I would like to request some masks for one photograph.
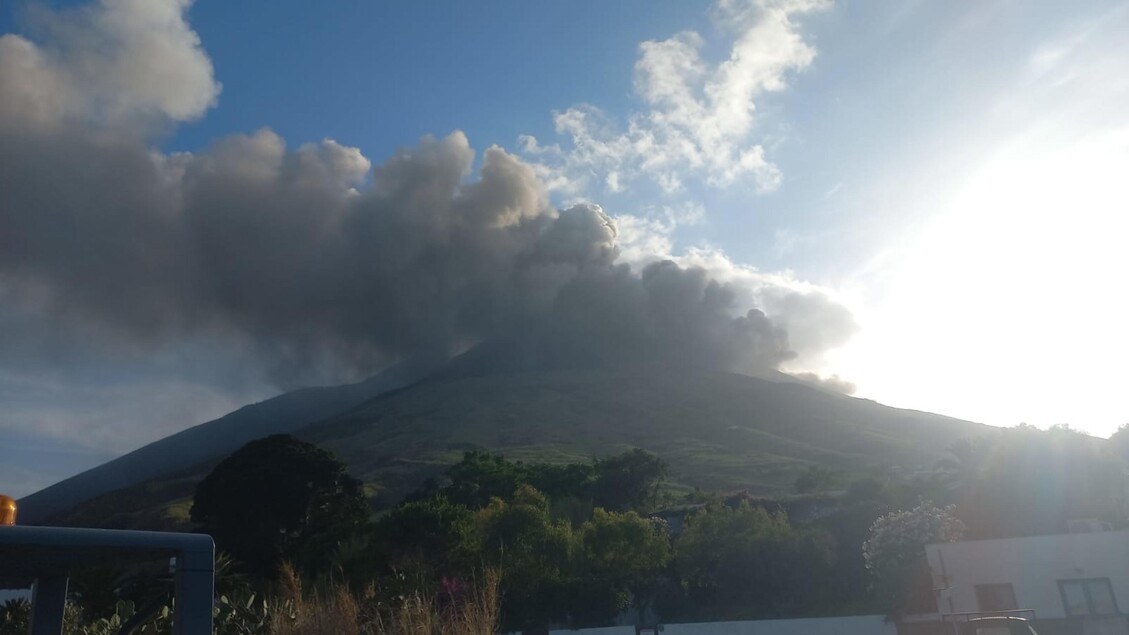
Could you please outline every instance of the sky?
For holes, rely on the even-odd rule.
[[[145,0],[45,3],[0,1],[0,439],[0,490],[20,496],[184,428],[297,386],[353,380],[404,358],[449,354],[504,333],[536,340],[579,338],[628,357],[646,350],[734,370],[811,373],[862,398],[998,425],[1068,425],[1105,437],[1128,420],[1129,305],[1122,280],[1129,258],[1129,3],[1100,1],[939,3],[789,0],[365,3]],[[628,341],[640,323],[650,338]]]

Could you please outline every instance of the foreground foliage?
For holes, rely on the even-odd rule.
[[[370,586],[355,594],[343,586],[333,586],[321,592],[305,592],[293,569],[284,568],[277,592],[266,597],[244,588],[231,596],[221,595],[215,604],[213,625],[216,635],[492,635],[497,632],[499,597],[499,575],[488,569],[477,584],[456,595],[430,596],[418,592],[397,598],[391,603],[384,603],[374,587]],[[63,635],[116,635],[123,626],[138,616],[135,604],[120,600],[109,617],[91,618],[75,602],[68,602],[64,616]],[[26,635],[31,606],[24,600],[10,600],[0,607],[0,635]],[[139,622],[133,632],[142,635],[168,635],[172,634],[173,608],[165,605],[155,614]]]
[[[1127,510],[1123,476],[1129,463],[1129,427],[1106,443],[1064,427],[1045,432],[1022,426],[955,443],[936,465],[844,472],[813,464],[796,483],[798,497],[771,499],[737,491],[724,496],[698,491],[677,499],[663,486],[666,468],[660,459],[639,449],[593,461],[560,465],[529,464],[476,450],[377,518],[369,519],[360,487],[331,454],[286,436],[251,443],[224,462],[199,487],[193,513],[225,551],[217,561],[217,633],[468,633],[604,626],[620,621],[641,623],[705,621],[929,610],[933,601],[923,546],[930,542],[1062,532],[1071,518],[1092,517],[1118,525]],[[131,583],[123,580],[138,571],[104,570],[74,575],[66,632],[85,635],[114,632],[152,599],[153,578]],[[27,608],[12,602],[0,611],[0,634],[21,632]],[[143,633],[166,633],[170,606],[143,623]],[[295,565],[277,574],[282,561]]]

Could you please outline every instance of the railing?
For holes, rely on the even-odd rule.
[[[941,616],[943,621],[957,624],[966,622],[972,619],[988,617],[1017,617],[1032,621],[1036,619],[1036,612],[1032,609],[1015,609],[1013,610],[989,611],[962,613],[943,613]]]
[[[210,635],[212,631],[212,614],[214,563],[214,545],[209,535],[138,531],[26,526],[5,526],[0,528],[0,587],[18,589],[33,588],[30,633],[34,635],[57,635],[61,632],[69,575],[72,569],[108,562],[118,563],[130,559],[175,559],[174,586],[175,607],[173,629],[174,635]]]
[[[1016,618],[1032,622],[1037,618],[1034,609],[1015,609],[1013,610],[987,611],[964,613],[948,613],[940,615],[946,631],[955,635],[960,635],[962,631],[962,625],[976,619],[1000,617],[1007,618]]]

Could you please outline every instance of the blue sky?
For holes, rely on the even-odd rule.
[[[330,138],[377,164],[425,136],[464,132],[480,166],[485,149],[496,144],[534,168],[556,206],[595,202],[618,222],[624,261],[636,266],[662,257],[705,267],[790,329],[801,355],[788,369],[836,376],[856,384],[859,397],[1001,425],[1066,423],[1104,436],[1129,419],[1129,400],[1124,396],[1127,302],[1123,296],[1129,178],[1129,6],[1123,2],[1023,3],[1004,0],[964,3],[822,1],[377,3],[224,2],[202,0],[167,15],[183,37],[166,64],[184,64],[184,80],[166,96],[146,92],[158,75],[123,79],[120,59],[100,69],[140,96],[128,103],[98,94],[55,97],[66,117],[124,130],[116,109],[154,102],[160,115],[138,135],[160,156],[213,156],[216,140],[269,128],[291,149]],[[277,392],[280,387],[243,356],[196,333],[171,345],[107,358],[93,349],[56,358],[24,350],[25,362],[0,364],[0,431],[6,448],[24,448],[0,473],[21,494],[147,442]],[[35,2],[0,3],[0,32],[58,53],[58,68],[68,69],[66,40],[93,14],[78,14],[66,32]],[[782,288],[849,309],[852,326],[791,313],[776,297]],[[0,49],[0,86],[40,85],[2,65],[16,49]],[[130,15],[131,2],[104,0],[104,14]]]

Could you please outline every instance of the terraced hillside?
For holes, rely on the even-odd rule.
[[[976,434],[982,425],[927,413],[890,408],[871,401],[832,394],[794,383],[780,383],[735,374],[704,371],[580,371],[573,370],[513,373],[437,379],[382,395],[345,414],[303,429],[299,435],[329,448],[349,463],[354,474],[386,490],[390,499],[456,460],[468,449],[489,449],[517,459],[545,461],[582,461],[639,446],[657,454],[670,464],[672,480],[678,485],[713,490],[744,489],[762,493],[786,492],[799,472],[812,463],[840,469],[859,469],[874,465],[929,466],[952,440]]]

